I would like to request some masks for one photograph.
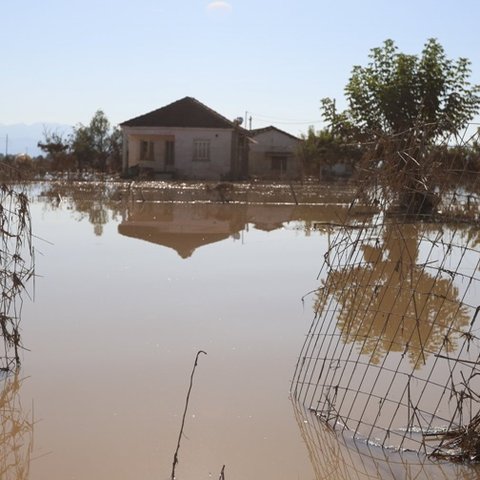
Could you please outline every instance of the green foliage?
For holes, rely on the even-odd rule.
[[[343,163],[352,165],[361,157],[361,150],[357,144],[349,144],[347,139],[341,135],[333,132],[331,129],[323,129],[317,132],[310,126],[306,135],[301,136],[302,140],[299,153],[303,166],[304,172],[308,175],[319,175],[322,170],[326,170],[337,163]]]
[[[371,50],[368,66],[354,66],[345,92],[349,107],[346,111],[338,115],[332,110],[332,99],[323,99],[323,115],[333,126],[345,130],[363,140],[368,139],[375,135],[395,135],[415,128],[423,141],[430,142],[449,134],[455,134],[466,125],[480,109],[480,86],[470,84],[470,61],[464,57],[454,61],[447,58],[443,48],[436,39],[428,39],[420,56],[400,53],[393,40],[386,40],[382,46]]]
[[[103,172],[107,171],[107,164],[108,160],[115,156],[115,163],[121,154],[121,138],[118,134],[118,130],[112,130],[110,123],[104,113],[99,109],[90,121],[87,126],[80,124],[74,129],[71,147],[73,153],[81,170],[86,167],[90,167]]]
[[[117,171],[121,169],[122,146],[122,134],[118,128],[112,128],[109,121],[103,111],[98,110],[94,115],[88,125],[79,124],[74,128],[71,136],[67,138],[57,132],[44,131],[44,141],[37,144],[48,155],[53,170],[67,171],[77,168],[82,171],[87,168],[98,170],[104,172],[108,170]]]
[[[43,141],[38,142],[38,146],[42,151],[46,153],[51,169],[58,171],[71,171],[74,167],[74,161],[69,153],[70,147],[69,139],[65,137],[62,133],[55,131],[51,131],[45,128],[43,134]]]
[[[123,135],[121,129],[116,126],[111,133],[109,139],[109,165],[111,170],[116,171],[120,171],[122,167],[122,159],[123,139]]]
[[[359,168],[359,176],[364,192],[374,187],[382,190],[386,205],[398,206],[402,212],[413,215],[434,213],[441,200],[438,186],[453,186],[459,182],[467,168],[477,168],[473,161],[467,162],[468,148],[452,149],[450,145],[461,140],[459,134],[480,110],[480,85],[470,85],[470,61],[464,57],[455,60],[448,59],[443,48],[436,39],[429,39],[420,55],[409,55],[399,52],[393,40],[386,40],[382,46],[371,50],[369,63],[365,66],[354,66],[345,90],[348,107],[344,112],[336,113],[334,100],[324,98],[322,105],[324,119],[329,123],[332,132],[363,144],[365,153]]]
[[[341,138],[346,142],[350,142],[357,141],[359,137],[359,130],[352,122],[348,111],[340,112],[336,111],[336,105],[335,100],[328,98],[323,98],[321,101],[321,105],[322,115],[325,121],[328,125],[328,129],[337,136]]]
[[[45,128],[43,134],[44,137],[43,142],[38,142],[38,147],[44,152],[51,156],[53,156],[65,152],[69,149],[68,141],[65,139],[61,133],[55,131],[51,131]]]

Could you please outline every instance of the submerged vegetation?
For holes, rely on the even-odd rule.
[[[469,60],[461,58],[456,61],[448,59],[442,46],[433,38],[426,42],[421,55],[409,55],[400,53],[392,40],[385,41],[382,47],[372,49],[368,66],[354,66],[349,82],[344,89],[349,108],[340,113],[336,111],[334,99],[325,98],[322,102],[323,114],[332,134],[342,139],[344,143],[360,145],[363,153],[357,165],[358,178],[364,190],[378,189],[404,212],[410,214],[430,214],[435,212],[441,199],[438,189],[448,183],[450,187],[463,186],[470,173],[478,173],[479,162],[478,141],[470,129],[466,130],[480,107],[480,85],[470,85],[469,78],[471,73]]]
[[[12,371],[20,362],[20,350],[22,346],[20,328],[22,301],[22,296],[27,293],[26,288],[27,282],[34,276],[34,252],[32,244],[32,236],[29,203],[26,195],[6,186],[2,185],[0,189],[0,279],[2,294],[0,300],[0,331],[3,344],[3,351],[0,355],[0,371]]]
[[[479,173],[473,164],[475,157],[464,152],[478,152],[478,132],[459,132],[465,118],[461,117],[460,123],[450,131],[435,124],[418,124],[404,131],[375,132],[358,165],[357,192],[351,206],[365,206],[373,212],[372,216],[360,219],[350,215],[334,235],[324,260],[321,285],[316,293],[315,316],[299,357],[292,387],[295,399],[326,424],[364,440],[369,444],[401,450],[412,450],[444,458],[478,461],[480,449],[480,394],[479,371],[480,345],[476,320],[479,308],[475,293],[480,285],[477,273],[480,263],[480,252],[475,233],[480,225]]]
[[[470,63],[467,59],[449,60],[439,42],[431,38],[420,56],[401,54],[391,39],[372,51],[367,67],[355,66],[345,90],[349,108],[337,113],[333,99],[323,99],[323,112],[330,128],[317,134],[311,130],[304,145],[313,147],[306,154],[322,153],[327,160],[332,151],[345,153],[349,147],[360,151],[356,165],[357,195],[352,205],[369,206],[374,215],[363,220],[350,216],[337,231],[325,256],[321,285],[316,292],[315,316],[299,357],[292,385],[295,400],[329,426],[365,440],[368,444],[404,450],[408,449],[443,458],[478,461],[480,457],[480,395],[479,370],[480,346],[476,321],[479,309],[475,296],[478,286],[479,250],[475,235],[461,236],[465,227],[474,232],[480,227],[479,130],[469,123],[480,109],[480,86],[469,84]]]

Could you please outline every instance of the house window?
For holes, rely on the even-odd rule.
[[[141,141],[140,144],[140,161],[153,161],[154,159],[154,143],[151,141]]]
[[[271,159],[271,167],[272,171],[281,172],[285,172],[287,169],[287,157],[285,156],[272,156]]]
[[[195,140],[194,143],[194,153],[193,160],[196,161],[209,161],[210,159],[210,141],[208,140]]]
[[[168,166],[173,166],[175,161],[175,152],[174,147],[175,145],[174,141],[166,141],[165,154],[165,165]]]

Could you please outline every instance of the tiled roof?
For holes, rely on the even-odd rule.
[[[272,125],[267,127],[249,130],[249,134],[252,138],[253,137],[259,134],[273,130],[288,136],[296,140],[300,140],[299,138],[274,126],[273,127]]]
[[[123,122],[120,126],[139,127],[189,127],[210,128],[231,129],[235,127],[235,124],[229,120],[192,97],[186,97],[161,108]]]

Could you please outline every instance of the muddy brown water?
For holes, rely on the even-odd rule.
[[[1,478],[42,480],[89,479],[169,479],[190,375],[197,350],[209,353],[199,359],[176,470],[177,479],[217,479],[224,464],[227,479],[478,478],[478,467],[433,460],[414,454],[393,452],[336,435],[290,399],[289,389],[298,355],[313,317],[314,296],[301,297],[319,286],[317,275],[337,223],[343,218],[347,204],[330,200],[313,205],[203,202],[192,203],[134,199],[130,201],[87,195],[75,198],[63,193],[59,196],[36,195],[32,205],[33,229],[37,237],[35,301],[25,299],[23,311],[23,342],[26,347],[19,375],[4,381],[1,399],[2,451]]]

